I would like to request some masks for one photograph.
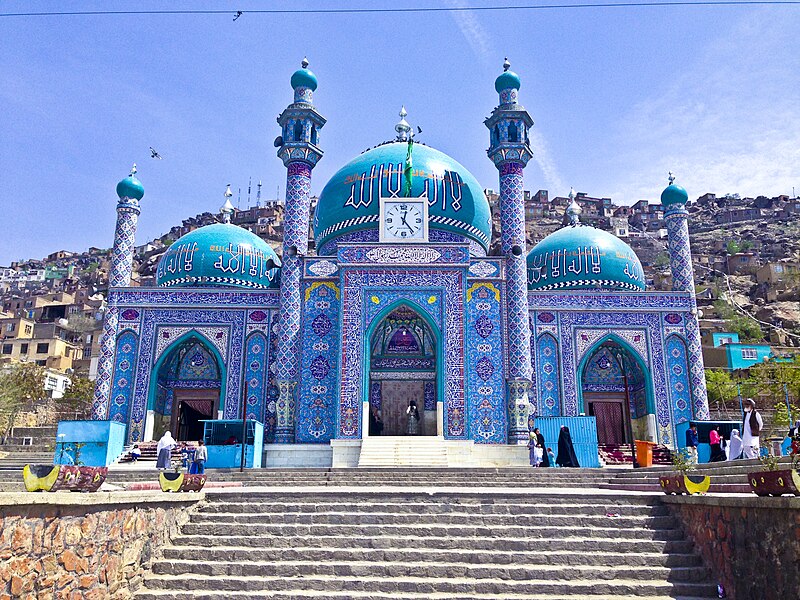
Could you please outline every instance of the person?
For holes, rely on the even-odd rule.
[[[745,413],[743,421],[742,433],[743,449],[744,458],[749,459],[754,459],[758,458],[760,451],[760,443],[759,436],[760,432],[763,427],[763,420],[760,414],[756,409],[755,403],[752,398],[747,398],[744,402],[744,409]]]
[[[558,445],[558,455],[555,462],[562,467],[579,467],[579,463],[575,453],[569,429],[567,426],[562,426],[559,434]]]
[[[376,407],[372,407],[370,412],[369,419],[369,427],[368,431],[370,436],[377,436],[381,435],[384,428],[384,425],[379,412]]]
[[[130,454],[131,462],[136,463],[141,456],[141,449],[140,449],[138,444],[134,444],[132,450],[131,448]]]
[[[730,442],[728,446],[728,460],[730,461],[735,460],[739,458],[742,452],[743,443],[738,429],[733,429],[731,433],[731,437]]]
[[[546,448],[545,438],[538,427],[533,430],[536,437],[536,442],[537,446],[541,451],[540,467],[550,467],[552,464],[549,455],[549,449]]]
[[[722,448],[722,437],[719,431],[719,426],[715,426],[709,433],[709,438],[711,453],[709,462],[717,462],[724,461],[726,458],[724,450]]]
[[[699,441],[698,438],[697,427],[695,424],[691,424],[687,430],[685,436],[687,458],[691,464],[698,464],[698,459],[697,449]]]
[[[535,432],[530,432],[529,435],[528,450],[529,448],[529,462],[532,467],[540,467],[542,460],[542,449],[538,445],[538,441]]]
[[[418,435],[419,431],[419,425],[420,417],[415,400],[411,400],[407,409],[407,424],[406,433],[409,435]]]
[[[171,431],[166,431],[165,433],[159,441],[157,445],[157,461],[156,465],[158,469],[168,469],[171,465],[171,450],[178,444],[171,435]]]
[[[557,466],[556,462],[556,458],[552,448],[547,448],[548,466]]]
[[[800,420],[796,420],[794,426],[789,431],[789,436],[791,444],[791,455],[794,456],[800,454]]]
[[[187,446],[185,442],[181,442],[180,446],[180,450],[181,466],[184,471],[188,473],[190,463],[189,462],[189,452]]]
[[[203,440],[200,440],[197,448],[195,453],[194,462],[196,466],[196,473],[200,474],[204,474],[205,470],[205,464],[208,458],[208,452],[207,448],[204,444]]]

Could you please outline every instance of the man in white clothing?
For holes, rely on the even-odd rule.
[[[759,435],[763,425],[763,421],[761,416],[755,408],[755,402],[749,398],[744,401],[744,409],[745,413],[743,421],[742,433],[743,451],[745,459],[753,459],[758,458],[760,449]]]

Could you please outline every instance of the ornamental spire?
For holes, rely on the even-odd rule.
[[[573,226],[580,225],[580,214],[582,213],[582,209],[575,199],[576,195],[574,188],[571,187],[569,197],[571,201],[566,210],[567,217],[569,218],[569,224]]]
[[[396,141],[407,141],[411,136],[412,128],[405,118],[408,114],[403,104],[400,111],[399,115],[402,119],[395,125],[395,130],[397,133]]]
[[[672,185],[676,179],[674,173],[671,171],[669,171],[668,177],[669,185]]]
[[[137,170],[136,163],[134,162],[131,169],[129,176],[133,177],[137,172]]]
[[[229,224],[231,220],[231,217],[235,210],[230,200],[233,195],[231,188],[229,183],[226,190],[224,194],[225,202],[221,208],[220,207],[220,212],[222,216],[223,223]]]

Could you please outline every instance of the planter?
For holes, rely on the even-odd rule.
[[[765,471],[750,473],[748,475],[748,479],[753,492],[759,496],[780,496],[784,494],[792,494],[796,496],[800,495],[800,474],[796,471],[792,469],[785,470]]]
[[[28,492],[43,491],[69,491],[96,492],[106,479],[108,467],[86,467],[67,465],[34,465],[28,464],[23,469],[23,479]]]
[[[707,493],[710,486],[710,476],[694,475],[671,474],[659,478],[660,484],[665,494],[690,495]]]
[[[167,492],[188,492],[192,491],[196,492],[202,489],[206,481],[206,474],[188,474],[180,472],[162,472],[159,476],[159,483],[162,491]]]

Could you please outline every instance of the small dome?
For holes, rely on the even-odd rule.
[[[144,189],[142,183],[132,174],[119,182],[116,187],[117,194],[120,199],[127,198],[141,200],[144,194]]]
[[[170,246],[158,263],[156,280],[159,287],[228,287],[254,289],[278,288],[280,260],[270,246],[255,234],[238,226],[229,224],[212,224],[197,229],[183,236]]]
[[[519,90],[521,82],[519,77],[514,71],[506,71],[499,76],[498,76],[495,82],[495,90],[499,93],[506,89],[513,88]]]
[[[667,206],[674,204],[686,204],[688,201],[688,193],[684,188],[673,183],[668,186],[661,194],[661,201],[662,205]]]
[[[302,61],[302,68],[294,72],[291,78],[291,87],[296,90],[297,88],[302,87],[309,88],[312,92],[316,90],[318,85],[318,80],[314,73],[307,68],[308,64],[307,58]]]
[[[640,260],[629,246],[612,234],[589,226],[571,225],[562,228],[546,237],[531,250],[527,257],[528,290],[601,289],[612,291],[645,291],[644,273]]]

